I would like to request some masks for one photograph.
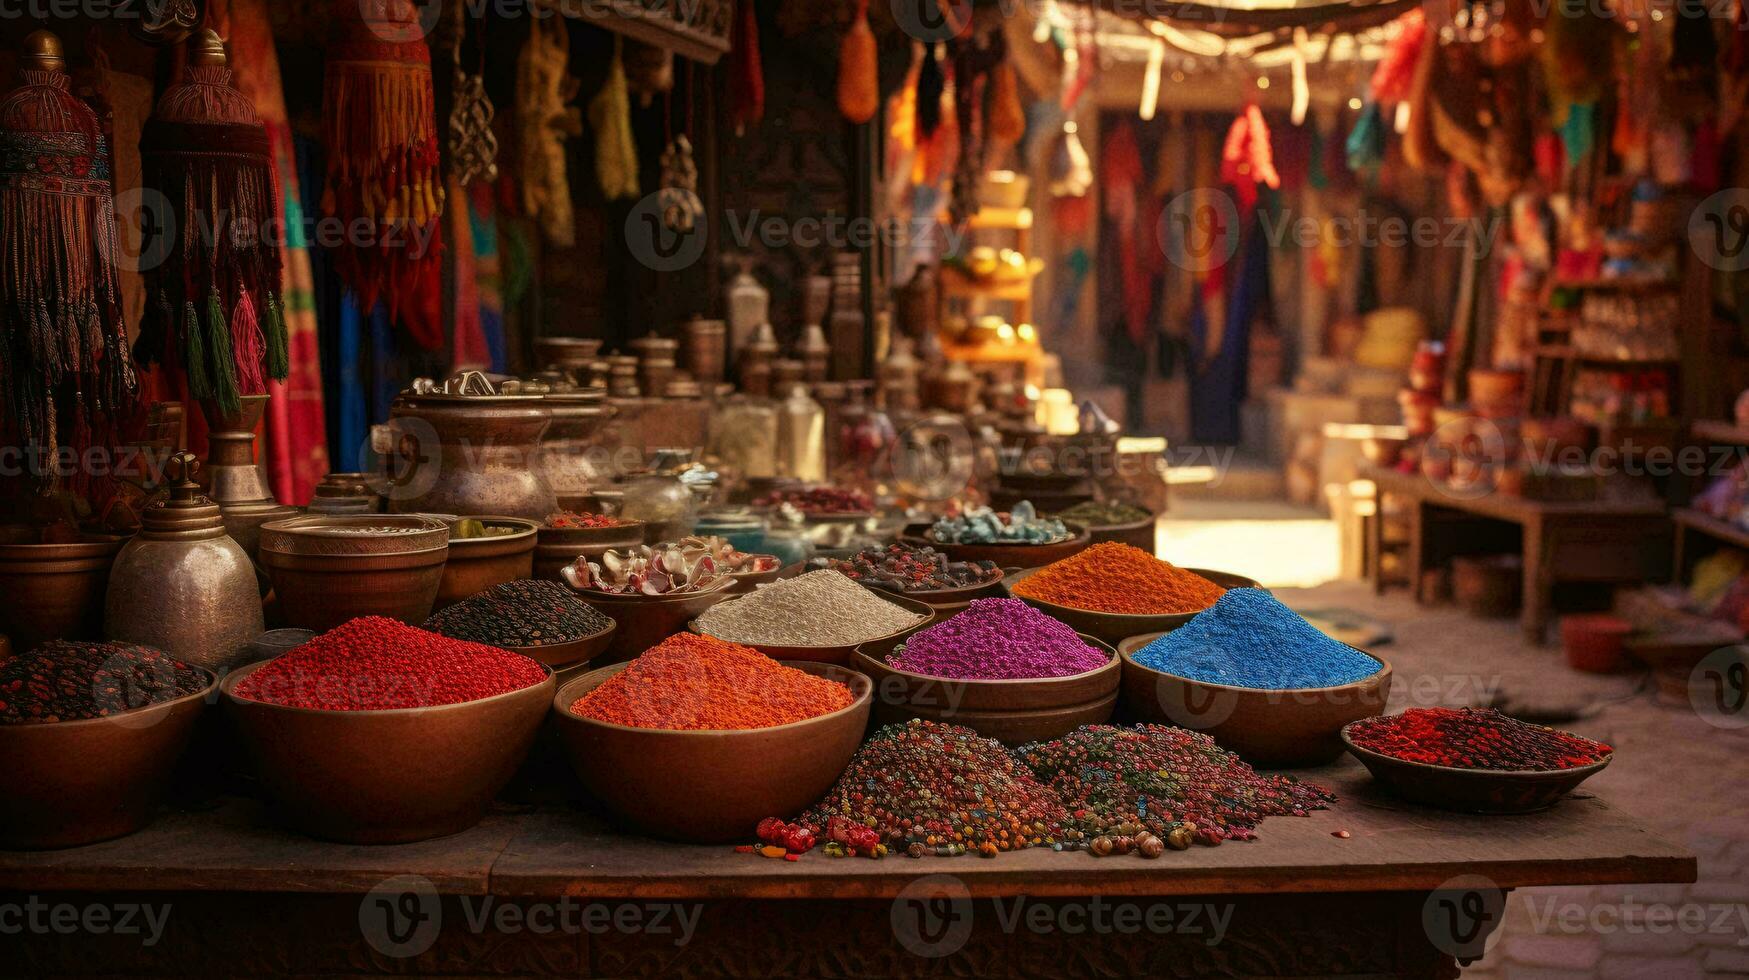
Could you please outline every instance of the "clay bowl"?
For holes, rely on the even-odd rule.
[[[1126,544],[1140,549],[1151,555],[1156,553],[1156,517],[1151,515],[1144,519],[1115,525],[1089,525],[1087,528],[1091,544],[1111,542]]]
[[[575,667],[587,663],[610,647],[618,628],[618,622],[611,622],[608,626],[593,634],[560,643],[523,647],[508,646],[500,648],[520,654],[555,669]]]
[[[434,707],[363,711],[333,711],[290,707],[237,698],[236,685],[264,664],[255,664],[230,673],[221,686],[228,710],[254,763],[259,777],[287,824],[315,838],[358,844],[406,843],[458,833],[478,823],[490,802],[517,770],[539,731],[555,686],[550,669],[542,682],[491,698]]]
[[[761,559],[769,559],[773,564],[768,568],[760,570],[736,572],[729,574],[733,583],[730,587],[730,594],[739,595],[754,591],[758,586],[777,580],[784,575],[785,568],[774,555],[755,555]]]
[[[1348,723],[1382,713],[1391,687],[1391,664],[1375,654],[1368,653],[1381,664],[1380,671],[1353,683],[1325,688],[1290,690],[1260,690],[1197,681],[1154,670],[1136,662],[1133,655],[1164,633],[1128,637],[1117,646],[1122,665],[1122,693],[1126,710],[1137,721],[1167,724],[1202,732],[1257,767],[1284,768],[1320,765],[1341,756],[1343,743],[1340,733]]]
[[[884,635],[849,644],[825,646],[788,646],[760,643],[744,643],[773,658],[782,661],[800,661],[833,664],[842,666],[851,664],[859,645],[873,648],[890,650],[891,646],[910,634],[931,624],[935,619],[935,610],[927,604],[908,597],[877,591],[881,598],[916,614],[919,618],[916,622],[903,628]],[[687,629],[707,636],[698,626],[696,620],[687,624]]]
[[[646,529],[643,521],[627,521],[619,525],[602,528],[552,528],[543,526],[538,529],[534,558],[534,578],[563,582],[561,570],[580,558],[597,558],[607,550],[622,550],[634,548],[644,543]]]
[[[258,555],[273,584],[285,625],[324,632],[359,616],[383,615],[417,626],[429,617],[438,593],[448,552],[448,527],[442,520],[422,515],[371,515],[309,515],[262,524]],[[348,528],[391,527],[405,529],[394,533],[359,533]]]
[[[1545,809],[1556,804],[1588,778],[1606,768],[1614,755],[1590,765],[1566,770],[1546,771],[1493,771],[1447,767],[1393,758],[1358,746],[1351,741],[1345,726],[1341,734],[1341,744],[1366,767],[1376,780],[1402,798],[1441,809],[1478,814],[1521,814]]]
[[[129,537],[89,535],[80,541],[62,544],[0,543],[0,592],[7,600],[0,603],[0,633],[10,635],[15,651],[26,652],[51,639],[89,640],[101,638],[103,611],[109,574],[116,556]]]
[[[1006,596],[1004,585],[1005,572],[986,583],[947,589],[894,593],[883,590],[876,590],[884,596],[897,596],[925,603],[935,609],[935,620],[939,622],[963,610],[973,601],[980,598],[1001,597]]]
[[[476,538],[457,538],[452,535],[434,609],[439,609],[506,582],[533,577],[534,555],[539,527],[536,522],[522,518],[494,516],[472,518],[489,527],[515,527],[514,533]],[[446,519],[451,528],[463,518]]]
[[[903,533],[900,540],[908,544],[931,547],[944,554],[952,561],[991,561],[1001,568],[1027,568],[1044,566],[1074,555],[1089,546],[1091,541],[1087,530],[1079,525],[1065,522],[1072,536],[1066,540],[1049,544],[1000,543],[992,544],[947,544],[935,540],[931,531],[925,531],[920,534]]]
[[[637,656],[669,636],[686,630],[690,620],[717,603],[733,597],[732,580],[724,579],[721,586],[705,591],[652,596],[638,594],[624,595],[572,587],[578,596],[615,621],[617,627],[604,653],[611,661],[623,661]]]
[[[1106,653],[1109,659],[1103,667],[1068,677],[1019,680],[958,680],[934,677],[893,668],[884,661],[890,650],[875,655],[859,647],[854,665],[874,680],[876,699],[873,715],[877,725],[900,723],[915,718],[961,725],[1010,745],[1059,737],[1083,725],[1108,722],[1117,701],[1122,664],[1109,645],[1091,636],[1081,635],[1082,641]]]
[[[697,844],[750,840],[758,820],[768,816],[793,817],[826,793],[844,770],[861,741],[870,713],[873,686],[866,676],[840,666],[801,662],[790,666],[847,684],[856,698],[850,706],[820,717],[771,728],[740,731],[674,731],[635,728],[581,718],[570,711],[570,704],[624,668],[624,664],[594,670],[565,684],[551,700],[559,738],[582,785],[620,822],[635,832]]]
[[[1006,582],[1009,594],[1063,622],[1080,632],[1092,635],[1112,644],[1117,644],[1129,637],[1150,633],[1170,632],[1186,624],[1200,613],[1160,614],[1155,615],[1108,613],[1065,606],[1013,593],[1013,587],[1038,572],[1039,568],[1030,568],[1010,575]],[[1228,589],[1245,587],[1259,588],[1258,582],[1238,575],[1210,570],[1186,569]]]
[[[131,834],[149,824],[218,681],[211,672],[197,667],[209,679],[202,691],[115,715],[80,721],[0,725],[0,849],[46,849],[78,846]]]

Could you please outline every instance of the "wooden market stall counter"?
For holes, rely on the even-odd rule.
[[[1657,498],[1564,502],[1542,501],[1493,492],[1477,494],[1452,491],[1417,474],[1371,466],[1362,468],[1359,476],[1376,484],[1380,500],[1389,494],[1403,502],[1408,524],[1406,566],[1411,594],[1420,598],[1423,575],[1455,556],[1508,550],[1509,539],[1489,532],[1488,523],[1516,526],[1523,563],[1521,623],[1526,638],[1537,645],[1546,643],[1556,584],[1570,582],[1626,584],[1668,580],[1672,548],[1672,527],[1665,504]],[[1383,546],[1383,520],[1371,521],[1369,551],[1377,556]]]
[[[617,834],[587,812],[560,806],[500,807],[469,832],[439,840],[384,848],[326,844],[275,829],[261,804],[234,798],[206,811],[173,813],[133,837],[60,852],[0,852],[0,903],[164,903],[171,907],[162,940],[143,950],[138,937],[42,934],[8,937],[9,962],[17,972],[366,975],[386,972],[459,975],[884,976],[926,973],[961,975],[1289,975],[1456,976],[1454,940],[1443,937],[1454,896],[1484,880],[1499,888],[1694,881],[1696,859],[1584,791],[1545,812],[1515,817],[1474,817],[1426,809],[1390,798],[1350,759],[1300,774],[1337,792],[1336,806],[1304,818],[1270,818],[1255,841],[1171,852],[1156,860],[1031,850],[994,857],[831,859],[815,851],[794,862],[738,853],[725,846],[679,846]],[[1460,939],[1478,945],[1492,923],[1491,913],[1470,930]],[[1131,923],[1114,935],[1098,921]],[[688,916],[696,929],[678,942]]]

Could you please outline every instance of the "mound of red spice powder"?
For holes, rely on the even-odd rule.
[[[491,697],[539,684],[547,674],[542,666],[530,658],[490,646],[449,638],[384,617],[358,617],[289,651],[250,674],[233,689],[238,698],[293,707],[343,711],[397,709],[457,704]]]
[[[581,717],[631,727],[666,730],[742,730],[768,728],[818,717],[848,707],[855,700],[847,685],[778,663],[753,648],[694,634],[675,634],[644,653],[625,668],[571,704],[571,711]]]
[[[1349,738],[1359,747],[1398,759],[1448,767],[1497,771],[1551,771],[1581,767],[1602,761],[1613,752],[1612,746],[1573,734],[1520,721],[1493,709],[1414,708],[1394,716],[1375,717],[1356,722],[1347,729]]]
[[[1199,612],[1211,606],[1227,591],[1206,578],[1157,558],[1139,548],[1116,542],[1102,542],[1044,568],[1009,588],[1014,595],[1078,609],[1121,614],[1161,615]]]

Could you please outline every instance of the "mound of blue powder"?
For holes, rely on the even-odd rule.
[[[1331,687],[1355,682],[1377,673],[1383,665],[1377,660],[1327,636],[1262,589],[1238,588],[1227,591],[1214,605],[1177,630],[1164,635],[1133,655],[1133,659],[1145,667],[1193,680],[1250,689],[1281,690]]]

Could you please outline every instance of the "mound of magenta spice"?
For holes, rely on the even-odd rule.
[[[452,638],[501,647],[538,647],[566,643],[601,632],[612,624],[612,620],[587,604],[559,582],[526,579],[503,583],[437,611],[424,622],[424,629]]]
[[[977,854],[993,858],[997,853],[1054,844],[1075,833],[1065,829],[1070,819],[1061,802],[999,743],[962,727],[915,720],[881,729],[862,746],[832,790],[794,824],[808,832],[798,843],[825,838],[829,852],[862,853],[871,844],[867,834],[854,828],[872,830],[881,844],[914,857]]]
[[[1173,565],[1135,547],[1117,542],[1101,542],[1044,568],[1010,587],[1012,594],[1072,608],[1098,612],[1139,615],[1171,615],[1200,612],[1214,604],[1226,590],[1206,578]]]
[[[1311,810],[1326,808],[1335,798],[1327,791],[1289,776],[1259,774],[1239,758],[1217,746],[1208,736],[1169,726],[1145,725],[1129,728],[1102,725],[1084,727],[1060,739],[1020,746],[1015,752],[1042,783],[1058,794],[1070,815],[1071,837],[1097,857],[1134,852],[1152,858],[1164,848],[1183,850],[1194,844],[1214,846],[1226,840],[1250,840],[1258,824],[1267,816],[1304,816]]]
[[[702,633],[734,643],[776,646],[843,646],[893,634],[921,622],[922,616],[889,602],[834,570],[821,570],[759,586],[754,592],[714,605],[696,618],[697,628]]]
[[[1034,679],[1072,676],[1109,665],[1110,655],[1086,644],[1072,628],[1016,599],[992,598],[974,600],[963,612],[914,634],[886,657],[889,667],[935,677],[968,680]]]
[[[493,697],[539,684],[547,677],[544,667],[528,657],[483,644],[454,639],[383,617],[358,617],[307,642],[254,670],[232,689],[237,698],[291,707],[343,711],[402,709],[456,704]]]
[[[1555,771],[1582,767],[1604,761],[1614,751],[1610,745],[1552,728],[1527,723],[1487,708],[1412,708],[1398,715],[1369,718],[1351,724],[1346,731],[1350,741],[1361,748],[1402,760],[1454,768],[1500,771]]]
[[[207,687],[210,679],[205,673],[150,647],[118,642],[83,642],[54,640],[21,654],[0,661],[0,724],[44,723],[85,720],[123,713],[200,692]]]
[[[1132,655],[1137,663],[1154,670],[1207,683],[1262,690],[1316,689],[1350,684],[1380,672],[1381,662],[1324,634],[1262,589],[1231,589],[1212,606],[1179,629],[1166,634]]]
[[[813,569],[833,569],[862,584],[899,594],[938,591],[988,584],[1000,578],[1002,573],[993,561],[955,562],[933,548],[894,543],[885,547],[864,550],[848,559],[815,558],[809,566]]]
[[[677,633],[662,642],[571,704],[570,710],[579,717],[631,727],[667,730],[742,730],[768,728],[818,717],[850,706],[856,700],[847,685],[780,664],[756,650],[704,636]]]

